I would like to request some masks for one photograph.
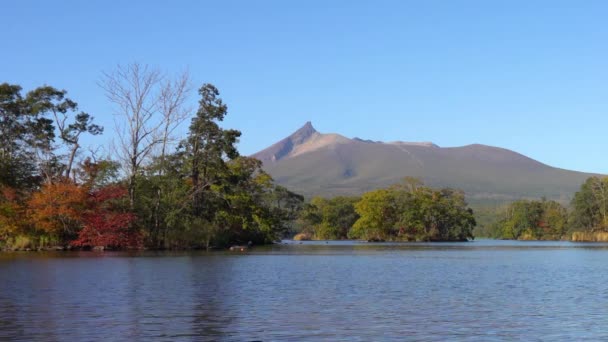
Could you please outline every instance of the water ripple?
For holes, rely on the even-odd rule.
[[[17,253],[0,255],[0,340],[28,341],[97,340],[221,341],[368,341],[372,340],[393,341],[413,340],[436,341],[454,340],[473,341],[516,340],[608,340],[608,246],[603,244],[523,243],[498,241],[461,244],[406,244],[314,243],[277,245],[243,254],[223,253]]]

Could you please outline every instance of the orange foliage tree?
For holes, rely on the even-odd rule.
[[[45,183],[39,191],[34,193],[27,204],[31,223],[37,229],[56,239],[58,243],[65,244],[76,237],[82,226],[83,213],[87,206],[88,192],[86,188],[78,185],[68,180],[64,180],[56,183]]]

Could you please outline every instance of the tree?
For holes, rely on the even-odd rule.
[[[395,200],[394,192],[388,189],[380,189],[374,191],[368,192],[362,195],[361,200],[355,204],[355,210],[360,217],[355,223],[349,233],[349,237],[354,238],[360,238],[368,240],[384,240],[388,239],[393,235],[392,230],[398,220],[398,211],[397,204]]]
[[[65,169],[65,177],[70,178],[76,155],[81,146],[79,144],[81,134],[86,133],[93,135],[100,135],[103,131],[103,127],[93,123],[94,118],[87,113],[81,112],[75,115],[73,123],[67,123],[68,117],[67,112],[62,110],[53,110],[53,115],[59,132],[59,136],[69,150],[68,154],[68,158]],[[72,110],[76,108],[76,104],[73,102]]]
[[[541,231],[540,235],[544,238],[545,237],[552,239],[560,239],[567,233],[568,217],[567,209],[556,201],[550,201],[543,199],[542,201],[543,211],[540,224]]]
[[[141,167],[148,159],[154,148],[160,141],[158,130],[162,123],[157,117],[159,106],[158,88],[161,83],[162,77],[160,71],[137,63],[132,63],[125,66],[118,65],[115,71],[108,73],[104,72],[100,85],[104,90],[109,101],[116,105],[116,114],[122,118],[115,122],[119,145],[117,151],[127,170],[129,199],[131,208],[135,207],[135,198],[136,180]]]
[[[27,227],[25,207],[23,201],[22,194],[20,194],[18,190],[4,185],[0,185],[0,246],[7,243],[10,239],[25,233],[24,228]]]
[[[559,239],[566,233],[567,219],[567,213],[565,208],[557,202],[544,199],[540,200],[521,200],[511,203],[504,212],[503,217],[498,221],[496,229],[500,232],[499,237],[507,239]]]
[[[66,97],[67,92],[48,86],[41,86],[27,93],[24,98],[21,94],[21,87],[4,83],[0,87],[0,159],[0,175],[3,183],[11,186],[22,187],[31,187],[36,185],[43,179],[48,183],[62,176],[63,170],[66,170],[65,177],[69,176],[79,144],[79,135],[86,132],[96,135],[102,133],[102,128],[92,123],[93,118],[89,114],[82,112],[75,114],[75,123],[67,124],[68,117],[79,109],[77,103]],[[69,156],[67,161],[62,160],[56,153],[57,147],[54,143],[57,133],[69,150]]]
[[[26,135],[28,122],[31,118],[25,110],[25,102],[21,94],[21,86],[4,83],[0,85],[0,181],[3,185],[11,187],[20,188],[31,187],[35,182],[33,179],[35,166],[26,142]]]
[[[51,237],[53,241],[59,244],[65,245],[77,236],[78,232],[82,227],[82,215],[85,209],[88,195],[86,188],[77,185],[69,180],[53,183],[45,183],[39,192],[34,193],[28,203],[29,215],[32,225],[37,229]]]
[[[108,159],[99,159],[88,157],[80,162],[75,171],[75,179],[81,184],[89,189],[93,190],[115,183],[119,182],[119,164],[115,161]]]
[[[160,153],[159,158],[161,166],[158,171],[162,175],[164,168],[163,166],[168,147],[177,140],[173,135],[175,129],[181,125],[191,114],[191,109],[186,107],[186,102],[191,91],[190,75],[185,72],[174,79],[165,78],[162,83],[159,96],[159,110],[162,116],[160,147]]]
[[[476,224],[472,211],[465,201],[463,192],[447,188],[437,190],[424,186],[421,182],[406,178],[405,183],[396,185],[386,189],[382,189],[366,193],[362,197],[360,201],[355,204],[356,211],[360,216],[349,233],[350,237],[376,240],[455,241],[464,241],[474,238],[473,231]]]
[[[601,178],[597,177],[590,177],[582,184],[580,189],[574,196],[571,203],[572,209],[570,225],[573,230],[591,231],[598,230],[602,231],[608,229],[608,177]]]
[[[191,123],[188,138],[184,143],[186,147],[186,152],[189,157],[191,170],[192,194],[192,203],[193,215],[210,220],[213,209],[210,202],[206,197],[206,193],[225,169],[225,160],[232,160],[238,157],[238,152],[235,146],[241,134],[238,130],[223,130],[218,123],[222,121],[227,113],[227,107],[219,97],[219,91],[212,84],[205,84],[198,90],[201,97],[198,110]]]
[[[127,206],[122,204],[127,197],[127,190],[120,186],[114,185],[103,187],[93,191],[88,198],[88,207],[82,219],[83,227],[78,234],[78,238],[71,242],[71,245],[85,247],[96,247],[100,246],[108,248],[122,249],[131,248],[141,248],[143,244],[142,234],[133,226],[133,222],[136,218],[134,214],[127,210]]]
[[[277,221],[277,230],[283,235],[288,234],[289,231],[293,230],[293,223],[300,217],[300,212],[304,206],[304,197],[301,195],[291,191],[284,187],[279,185],[274,185],[268,199],[269,203],[268,204],[272,209],[277,217],[280,217]]]
[[[0,85],[0,180],[3,184],[18,188],[34,188],[43,178],[49,183],[59,172],[61,166],[57,157],[53,154],[54,148],[55,128],[52,120],[48,118],[50,112],[64,112],[72,109],[77,105],[69,99],[65,98],[66,91],[56,89],[49,86],[39,87],[27,93],[24,98],[21,94],[21,86],[4,83]]]
[[[272,242],[276,237],[274,233],[280,217],[274,215],[269,203],[269,198],[273,188],[272,178],[261,169],[261,162],[257,159],[245,157],[239,157],[227,163],[227,168],[224,176],[226,180],[212,186],[212,191],[218,200],[215,204],[215,214],[211,222],[215,228],[216,240],[221,240],[219,235],[223,235],[226,240],[244,243],[251,241],[258,243]]]
[[[190,110],[185,107],[185,102],[190,91],[190,82],[188,73],[186,71],[174,80],[168,79],[164,80],[159,97],[159,106],[162,117],[160,150],[160,154],[157,159],[156,176],[158,179],[155,187],[156,193],[154,204],[154,220],[151,231],[151,235],[152,243],[160,248],[164,245],[167,227],[163,224],[162,209],[163,197],[167,191],[171,191],[166,186],[169,182],[164,176],[166,169],[166,159],[167,149],[175,140],[172,134],[175,130],[190,114]]]
[[[358,220],[359,216],[355,210],[355,204],[360,198],[352,197],[339,196],[331,199],[327,199],[319,197],[314,197],[309,204],[301,213],[301,219],[312,234],[317,239],[344,239],[348,237],[348,233],[356,221]]]

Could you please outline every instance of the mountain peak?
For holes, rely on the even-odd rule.
[[[293,133],[288,137],[294,145],[297,145],[303,143],[315,133],[317,133],[311,122],[312,121],[307,121],[303,126]]]
[[[314,135],[318,135],[318,133],[312,125],[311,121],[307,121],[305,124],[289,136],[276,143],[268,148],[253,155],[256,158],[265,163],[270,162],[275,162],[290,154],[294,148],[310,140]]]

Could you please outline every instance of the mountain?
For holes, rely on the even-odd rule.
[[[503,202],[521,198],[539,198],[543,196],[564,202],[568,201],[586,179],[594,174],[566,170],[552,167],[510,150],[479,144],[475,144],[458,147],[440,147],[430,142],[381,142],[355,138],[351,139],[338,134],[325,134],[317,132],[310,122],[305,125],[286,138],[253,155],[262,161],[265,169],[280,184],[308,196],[354,195],[400,182],[406,176],[418,177],[432,187],[450,187],[464,190],[469,200],[482,202],[491,201]]]

